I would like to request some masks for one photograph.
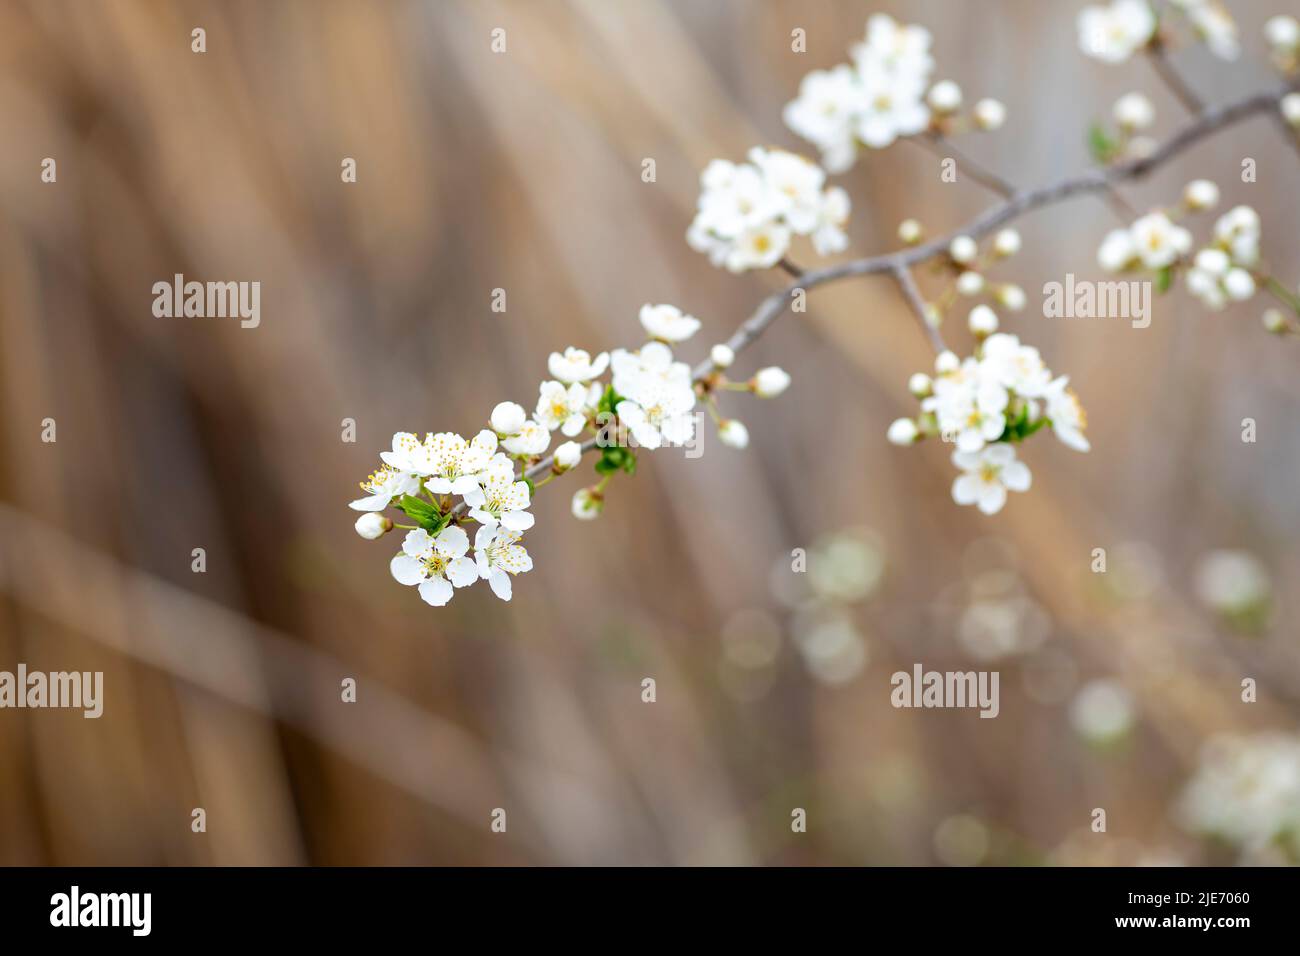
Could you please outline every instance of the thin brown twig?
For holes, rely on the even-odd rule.
[[[945,352],[946,346],[939,330],[927,314],[926,305],[909,268],[905,266],[898,266],[892,270],[895,278],[905,298],[922,325],[936,353]]]
[[[1149,61],[1161,79],[1171,92],[1194,117],[1204,112],[1205,104],[1186,82],[1181,74],[1168,58],[1166,48],[1160,40],[1156,39],[1146,47]]]
[[[995,173],[971,159],[942,134],[933,131],[929,131],[918,136],[909,137],[909,141],[914,141],[936,155],[946,159],[950,158],[956,160],[959,171],[963,171],[974,181],[1005,198],[1009,198],[1017,193],[1016,187]]]
[[[1277,110],[1280,97],[1295,89],[1297,82],[1278,90],[1258,92],[1221,107],[1205,109],[1149,155],[1110,166],[1095,168],[1047,185],[1016,192],[950,234],[902,250],[841,263],[818,270],[801,270],[797,281],[767,296],[725,343],[736,355],[755,341],[779,317],[796,294],[848,277],[890,274],[897,280],[915,311],[921,298],[908,270],[943,253],[957,235],[965,235],[977,239],[1034,210],[1056,204],[1075,197],[1099,192],[1114,196],[1114,184],[1142,178],[1213,133],[1262,112]],[[925,319],[923,305],[917,314],[922,326],[937,351],[943,351],[942,337]],[[549,472],[554,460],[552,454],[523,471],[530,480]],[[693,381],[699,382],[714,371],[711,359],[705,359],[693,369]],[[581,445],[583,455],[597,446],[598,438],[591,438]],[[454,517],[464,514],[467,509],[463,502],[451,511]]]

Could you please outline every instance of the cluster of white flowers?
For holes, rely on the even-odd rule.
[[[391,451],[382,452],[383,467],[360,484],[367,496],[350,503],[353,509],[365,512],[356,523],[358,534],[367,539],[379,538],[394,527],[393,521],[379,513],[393,506],[422,524],[409,530],[400,552],[390,563],[392,574],[399,583],[416,586],[422,599],[433,606],[444,606],[453,596],[453,587],[465,587],[480,579],[487,580],[497,596],[509,601],[511,590],[509,576],[529,570],[532,562],[519,542],[522,533],[533,526],[528,482],[516,479],[513,460],[498,449],[499,435],[485,428],[470,440],[449,432],[427,434],[422,441],[410,433],[395,433]],[[448,496],[460,496],[471,518],[480,524],[474,543],[475,558],[468,557],[470,542],[464,529],[445,520]]]
[[[783,116],[788,127],[821,149],[823,165],[833,174],[847,170],[855,160],[859,144],[875,149],[887,147],[898,138],[922,133],[935,124],[945,128],[951,126],[963,102],[961,87],[948,79],[931,85],[934,61],[930,53],[931,35],[924,27],[901,24],[883,13],[868,19],[865,40],[851,47],[852,63],[809,73],[801,81],[798,97],[786,105]],[[997,129],[1005,122],[1006,108],[996,100],[986,99],[977,102],[970,117],[974,126],[987,130]]]
[[[1215,310],[1221,309],[1230,301],[1247,301],[1255,294],[1257,287],[1252,271],[1259,261],[1260,221],[1256,212],[1250,207],[1242,205],[1234,208],[1219,218],[1214,227],[1214,243],[1198,251],[1186,275],[1187,288],[1208,307]]]
[[[849,217],[850,203],[847,193],[840,187],[825,188],[825,171],[805,158],[789,152],[755,147],[749,151],[749,162],[740,164],[714,159],[702,173],[697,213],[687,232],[687,241],[694,250],[707,253],[715,266],[724,266],[733,272],[772,267],[785,256],[794,235],[809,236],[818,255],[829,255],[843,251],[849,242],[843,228]]]
[[[1080,48],[1084,54],[1108,63],[1119,63],[1127,60],[1134,54],[1159,42],[1159,19],[1149,0],[1113,0],[1106,6],[1087,6],[1080,12],[1077,21]],[[1215,0],[1171,0],[1170,8],[1183,16],[1196,34],[1207,46],[1213,54],[1223,59],[1232,60],[1239,56],[1240,47],[1235,23],[1223,5]]]
[[[909,381],[909,390],[921,400],[921,415],[915,419],[900,418],[891,425],[887,437],[895,444],[908,445],[923,437],[939,436],[956,444],[952,460],[962,473],[953,483],[952,496],[959,505],[975,504],[984,514],[995,514],[1004,506],[1008,491],[1024,492],[1031,486],[1029,467],[1017,460],[1014,445],[1045,426],[1050,426],[1060,440],[1076,450],[1087,451],[1090,446],[1084,434],[1087,419],[1075,393],[1068,388],[1068,377],[1054,377],[1035,348],[1022,344],[1016,336],[997,332],[997,318],[987,306],[977,306],[970,315],[970,328],[980,342],[975,355],[962,360],[949,350],[936,357],[934,377],[919,373]]]
[[[365,495],[350,504],[363,513],[354,525],[361,538],[377,539],[398,527],[406,529],[401,551],[390,560],[391,575],[401,584],[416,587],[421,598],[432,606],[446,605],[457,589],[485,579],[499,599],[511,600],[513,576],[532,570],[532,560],[520,541],[535,522],[529,510],[533,489],[578,465],[586,448],[573,439],[587,432],[602,457],[595,467],[602,480],[572,496],[572,515],[587,521],[603,510],[604,486],[615,471],[633,471],[636,448],[656,449],[668,445],[686,445],[694,438],[697,389],[689,364],[675,359],[671,347],[692,337],[703,323],[670,304],[648,305],[638,315],[649,340],[637,350],[618,349],[597,355],[572,347],[548,356],[550,378],[541,382],[532,418],[518,403],[506,401],[494,406],[487,427],[468,440],[452,432],[428,433],[422,440],[408,432],[394,434],[391,451],[381,452],[382,466],[360,484]],[[725,387],[773,398],[789,386],[791,377],[777,366],[761,369],[746,384],[729,383],[723,371],[736,357],[727,345],[715,345],[710,352],[714,371],[698,386],[717,422],[723,445],[743,449],[749,438],[742,423],[718,417],[714,389]],[[549,473],[535,485],[531,476],[548,469],[544,456],[556,431],[567,438],[549,458]],[[415,523],[399,525],[382,513],[392,507]],[[466,522],[478,523],[472,552]],[[609,384],[598,380],[609,370]]]
[[[1129,227],[1113,230],[1103,240],[1097,254],[1099,266],[1110,272],[1143,269],[1165,274],[1170,281],[1176,269],[1184,269],[1187,289],[1210,309],[1219,310],[1230,302],[1248,302],[1259,288],[1255,271],[1260,262],[1261,223],[1254,208],[1240,204],[1220,216],[1214,225],[1212,242],[1192,254],[1194,239],[1192,232],[1174,220],[1183,213],[1209,210],[1218,204],[1219,188],[1209,180],[1197,180],[1187,184],[1180,209],[1156,210],[1141,217]]]
[[[1193,832],[1223,839],[1247,854],[1267,852],[1273,847],[1289,847],[1294,859],[1300,856],[1300,738],[1290,734],[1264,733],[1251,736],[1216,737],[1206,745],[1198,769],[1184,791],[1178,810],[1181,823]]]

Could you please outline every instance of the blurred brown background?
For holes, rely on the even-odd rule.
[[[1071,378],[1089,412],[1091,455],[1040,437],[1025,448],[1035,485],[992,520],[952,504],[946,447],[899,450],[883,440],[888,422],[914,408],[904,383],[932,361],[924,338],[888,280],[847,281],[812,293],[808,314],[783,317],[737,366],[785,365],[796,384],[776,402],[723,398],[754,436],[743,455],[721,448],[710,430],[698,461],[664,450],[615,482],[602,520],[579,524],[568,513],[576,476],[538,493],[528,546],[536,564],[505,605],[480,586],[433,610],[388,576],[389,544],[359,540],[347,504],[395,430],[475,432],[498,400],[533,404],[550,350],[635,345],[642,302],[674,302],[706,322],[687,358],[727,336],[781,277],[717,271],[684,243],[703,164],[768,142],[816,155],[779,121],[803,73],[844,61],[870,12],[882,9],[933,30],[939,77],[1008,103],[1006,128],[960,140],[962,148],[1022,186],[1085,167],[1087,124],[1131,88],[1149,92],[1163,137],[1186,118],[1144,62],[1106,68],[1077,52],[1074,2],[690,2],[684,0],[380,3],[3,2],[0,18],[0,669],[103,670],[106,714],[96,722],[66,711],[0,711],[0,864],[844,864],[1213,862],[1239,857],[1180,828],[1173,808],[1212,734],[1295,730],[1300,693],[1296,632],[1300,351],[1259,327],[1262,302],[1211,316],[1179,287],[1157,302],[1154,322],[1042,319],[1040,287],[1071,272],[1096,279],[1095,250],[1114,214],[1089,198],[1022,220],[1026,250],[996,273],[1027,288],[1030,308],[1003,320]],[[1173,201],[1189,178],[1204,175],[1263,214],[1265,254],[1280,275],[1299,280],[1300,162],[1262,116],[1218,136],[1124,194],[1136,206]],[[996,200],[974,183],[942,184],[930,154],[901,142],[836,178],[853,196],[851,256],[886,250],[906,215],[942,233]],[[889,676],[920,661],[928,668],[1000,670],[1001,715],[892,709]],[[172,277],[262,282],[262,323],[153,317],[151,285]],[[1175,55],[1193,86],[1214,103],[1275,83],[1261,59],[1260,25],[1279,3],[1232,2],[1248,55],[1229,65],[1196,48]],[[1224,548],[1247,552],[1268,579],[1267,609],[1229,622],[1197,598],[1205,555]],[[1133,726],[1105,748],[1088,743],[1071,713],[1080,688],[1113,678],[1133,696]],[[810,574],[790,573],[791,549],[812,549]],[[1240,703],[1242,676],[1259,680],[1259,703]],[[1239,182],[1241,157],[1257,159],[1258,183]],[[1088,831],[1093,807],[1108,809],[1108,833]],[[340,183],[342,158],[358,160],[358,183]],[[340,703],[339,683],[358,679],[358,703]],[[39,181],[42,158],[57,158],[57,184]],[[490,53],[492,28],[507,30],[507,54]],[[207,549],[207,574],[190,572],[192,548]],[[808,810],[808,833],[791,833],[793,807]],[[790,52],[792,28],[807,30],[808,53]],[[508,290],[508,313],[490,311],[492,289]],[[495,807],[508,810],[507,834],[488,829]],[[1093,548],[1107,548],[1108,573],[1092,574]],[[1258,421],[1258,442],[1241,443],[1242,418]],[[207,53],[190,52],[193,27],[207,30]],[[207,810],[207,833],[190,832],[193,807]],[[642,158],[656,159],[658,182],[641,182]],[[357,443],[340,441],[342,419],[357,420]],[[645,676],[657,679],[657,703],[640,701]],[[44,418],[57,420],[57,443],[40,441]]]

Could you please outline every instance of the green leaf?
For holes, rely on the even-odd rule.
[[[530,501],[536,490],[536,486],[533,480],[526,475],[521,478],[528,485]]]
[[[1103,164],[1108,163],[1117,151],[1118,145],[1099,123],[1093,123],[1088,129],[1088,144],[1090,152],[1096,162]]]
[[[403,495],[396,506],[411,518],[424,529],[435,534],[443,529],[450,519],[450,515],[443,515],[435,506],[424,500],[410,495]]]
[[[1158,293],[1165,293],[1171,286],[1173,278],[1173,271],[1172,266],[1165,266],[1157,272],[1156,281],[1156,288]]]
[[[611,383],[606,389],[598,403],[597,411],[616,413],[617,405],[624,400],[615,390]]]

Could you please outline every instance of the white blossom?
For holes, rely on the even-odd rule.
[[[571,510],[574,517],[580,520],[594,520],[599,516],[604,506],[603,495],[593,488],[583,488],[574,493],[571,503]]]
[[[1080,48],[1084,54],[1109,63],[1118,63],[1126,60],[1150,41],[1156,30],[1156,18],[1147,0],[1113,0],[1108,6],[1088,6],[1081,11],[1077,20]]]
[[[494,527],[500,524],[509,530],[519,532],[525,531],[533,526],[535,517],[526,510],[531,502],[528,483],[523,480],[517,480],[511,462],[503,456],[498,456],[472,489],[463,494],[463,501],[470,506],[469,516],[487,527]]]
[[[908,389],[911,394],[919,398],[923,398],[931,394],[933,386],[932,379],[927,375],[919,372],[914,374],[909,378]]]
[[[1228,253],[1235,265],[1249,268],[1255,266],[1259,260],[1259,247],[1261,236],[1261,226],[1258,214],[1250,206],[1240,205],[1229,211],[1219,218],[1214,227],[1215,245]]]
[[[511,454],[530,456],[535,456],[543,454],[549,446],[551,438],[549,429],[535,420],[530,419],[525,422],[516,435],[504,439],[501,444]]]
[[[548,360],[548,370],[553,378],[565,384],[589,382],[603,374],[608,365],[609,359],[608,353],[602,352],[593,359],[587,351],[573,347],[567,347],[563,354],[551,353]],[[522,427],[522,408],[518,425]]]
[[[1190,250],[1192,245],[1192,236],[1190,231],[1173,223],[1164,212],[1152,212],[1136,220],[1130,228],[1136,254],[1146,268],[1156,270],[1169,266]]]
[[[1068,376],[1061,376],[1050,383],[1044,392],[1045,413],[1053,431],[1064,444],[1079,451],[1086,452],[1090,450],[1090,444],[1084,434],[1087,418],[1076,394],[1068,388]]]
[[[793,235],[809,236],[819,255],[841,251],[848,243],[842,227],[847,220],[850,206],[848,194],[839,188],[825,189],[825,172],[815,164],[792,153],[758,147],[750,150],[747,163],[737,164],[715,159],[703,172],[697,211],[686,237],[692,248],[707,253],[714,264],[736,272],[775,265],[785,255]],[[685,338],[665,338],[652,329],[651,335],[675,342]],[[677,329],[686,324],[673,323]]]
[[[463,495],[478,484],[479,479],[492,461],[498,445],[497,434],[484,428],[469,442],[457,434],[448,432],[427,436],[424,444],[428,449],[432,468],[425,482],[426,488],[435,494],[452,494]]]
[[[683,313],[679,308],[668,304],[652,305],[648,304],[641,307],[639,319],[643,327],[652,339],[657,339],[665,342],[676,343],[690,339],[699,329],[702,323],[697,318]]]
[[[1136,246],[1128,229],[1118,228],[1107,233],[1098,249],[1097,260],[1100,267],[1107,272],[1119,272],[1129,267],[1137,258]]]
[[[404,540],[401,553],[391,560],[390,569],[394,578],[403,585],[417,586],[421,598],[431,606],[444,606],[453,596],[453,587],[465,587],[475,582],[479,576],[475,561],[465,556],[469,548],[469,540],[465,530],[452,525],[444,529],[435,537],[423,529],[410,530]]]
[[[384,510],[394,498],[400,499],[404,495],[413,495],[418,493],[420,488],[420,478],[409,471],[403,471],[384,464],[360,483],[361,489],[366,493],[366,497],[350,502],[350,507],[357,511],[376,512]]]
[[[545,381],[540,384],[538,401],[534,416],[536,421],[551,431],[558,429],[567,437],[571,438],[579,434],[587,423],[587,412],[590,406],[590,391],[588,387],[576,382],[567,386],[557,381]]]
[[[720,369],[725,369],[731,366],[735,358],[735,353],[730,347],[724,344],[717,344],[712,347],[710,351],[710,359],[714,367]]]
[[[1051,375],[1036,348],[1022,344],[1017,336],[1001,333],[990,336],[983,345],[981,365],[983,375],[1024,397],[1038,397],[1044,394],[1051,380]]]
[[[519,542],[522,535],[503,527],[485,526],[479,528],[476,533],[474,545],[477,576],[488,582],[494,594],[503,601],[510,601],[512,594],[511,576],[530,571],[533,566],[531,558]]]
[[[999,512],[1005,504],[1008,491],[1025,492],[1031,486],[1031,473],[1025,464],[1017,460],[1014,448],[1008,443],[997,443],[985,447],[977,452],[954,451],[952,462],[963,472],[952,484],[952,497],[958,505],[975,504],[982,513],[989,515]]]
[[[1196,833],[1216,836],[1244,851],[1261,851],[1281,838],[1289,841],[1294,849],[1300,850],[1300,739],[1291,734],[1269,732],[1246,736],[1215,736],[1203,748],[1199,766],[1178,802],[1178,817],[1183,826]]]
[[[694,433],[694,418],[692,414],[696,399],[689,366],[682,362],[674,362],[670,347],[658,342],[651,342],[635,353],[616,349],[612,356],[613,387],[622,398],[615,410],[620,421],[630,429],[638,444],[645,448],[656,449],[664,444],[679,445],[689,442]]]
[[[1230,14],[1217,0],[1173,0],[1174,5],[1182,9],[1196,32],[1215,56],[1227,60],[1234,60],[1241,54],[1236,25]]]

